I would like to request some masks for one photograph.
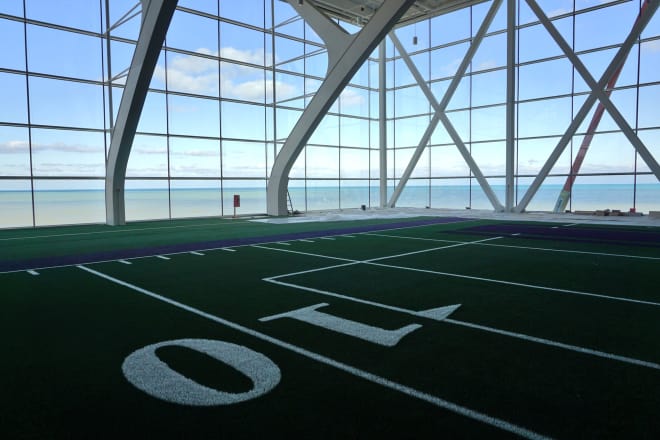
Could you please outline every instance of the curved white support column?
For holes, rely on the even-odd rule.
[[[269,215],[279,216],[287,214],[286,196],[289,172],[306,143],[341,92],[371,53],[412,4],[415,0],[389,0],[383,3],[363,29],[355,35],[350,35],[315,8],[312,1],[307,0],[301,5],[296,1],[288,1],[323,40],[328,49],[328,72],[325,79],[296,124],[275,160],[267,187],[267,211]]]
[[[142,23],[140,33],[129,71],[112,135],[106,168],[106,185],[105,189],[106,205],[106,224],[111,225],[120,225],[125,224],[125,203],[124,194],[126,170],[131,148],[147,93],[169,25],[178,1],[174,0],[142,0]]]

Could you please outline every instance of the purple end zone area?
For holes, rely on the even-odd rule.
[[[350,226],[351,227],[337,228],[255,237],[237,238],[200,242],[173,244],[146,248],[124,249],[84,254],[46,257],[16,261],[0,261],[0,272],[6,272],[54,267],[74,265],[160,255],[221,248],[259,244],[351,234],[420,226],[460,222],[468,219],[453,217],[431,217],[427,218],[392,223]]]
[[[660,247],[660,230],[654,228],[648,230],[602,227],[564,227],[556,225],[544,225],[512,224],[505,223],[499,224],[482,225],[464,228],[450,232],[495,236],[511,236],[517,238],[525,238],[579,242],[597,243],[621,245],[635,245],[649,247]]]

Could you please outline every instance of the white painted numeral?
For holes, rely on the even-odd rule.
[[[133,352],[125,360],[122,366],[122,370],[127,380],[137,388],[152,396],[169,402],[194,406],[209,406],[234,404],[256,398],[269,392],[279,383],[281,376],[278,366],[264,355],[246,347],[217,340],[195,339],[181,339],[153,344]],[[185,347],[205,354],[232,367],[250,378],[254,387],[249,391],[241,393],[231,393],[213,389],[198,383],[173,370],[156,356],[156,349],[168,346]]]
[[[411,324],[396,330],[388,330],[320,312],[316,309],[329,305],[326,303],[322,303],[280,314],[278,314],[258,319],[263,322],[284,318],[291,318],[333,331],[351,336],[377,344],[390,347],[395,346],[404,336],[421,327],[419,324]]]

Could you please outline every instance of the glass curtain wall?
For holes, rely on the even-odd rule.
[[[233,195],[241,195],[240,215],[266,212],[266,183],[276,155],[325,76],[328,56],[320,39],[286,2],[275,0],[180,0],[153,77],[130,156],[126,188],[127,220],[233,215]],[[0,4],[0,208],[0,227],[105,222],[104,185],[105,165],[112,129],[139,32],[139,2],[132,0],[3,0]],[[290,209],[301,211],[379,206],[379,59],[376,51],[353,78],[300,155],[290,175]],[[517,204],[589,94],[589,88],[523,0],[517,3],[515,184]],[[504,201],[506,138],[506,12],[501,8],[447,107],[447,116],[500,200]],[[605,111],[576,180],[568,209],[660,210],[659,183],[614,120]],[[643,1],[545,0],[538,3],[597,80],[616,53],[633,24]],[[440,101],[491,4],[486,2],[400,28],[395,31],[436,98]],[[492,208],[442,123],[435,130],[397,205],[442,208]],[[632,49],[610,98],[657,161],[660,155],[660,119],[656,110],[660,95],[660,19],[657,13]],[[390,40],[386,41],[386,84],[388,187],[392,194],[433,114],[431,106]],[[527,209],[552,210],[589,127],[595,107],[579,128]],[[348,23],[340,23],[349,33],[359,30]]]
[[[524,0],[516,1],[515,94],[515,205],[519,202],[561,139],[590,92],[590,88]],[[594,105],[526,209],[552,211],[569,176],[575,177],[571,199],[566,208],[573,211],[614,209],[643,211],[660,210],[660,184],[619,126],[606,110],[590,141],[585,141],[596,110]],[[447,108],[446,114],[500,201],[505,202],[506,149],[507,17],[504,1]],[[537,0],[538,4],[597,82],[631,30],[644,1]],[[411,25],[394,31],[437,99],[441,100],[485,17],[492,2],[486,2]],[[398,202],[398,206],[429,206],[437,208],[493,208],[446,129],[439,123]],[[634,45],[612,90],[610,99],[639,139],[656,159],[660,160],[660,118],[654,108],[660,95],[660,19],[657,13]],[[393,147],[389,156],[388,182],[392,192],[401,177],[433,114],[427,100],[392,43],[388,40],[388,146]],[[581,168],[572,167],[582,145],[589,145]]]

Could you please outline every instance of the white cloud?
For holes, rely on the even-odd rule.
[[[364,95],[361,94],[352,89],[345,89],[340,96],[340,100],[342,107],[347,106],[359,106],[365,104],[365,100]]]
[[[660,52],[660,40],[652,40],[654,41],[649,41],[642,44],[641,48],[643,53],[656,53]]]
[[[50,144],[40,143],[32,143],[32,153],[49,151],[58,152],[98,154],[101,150],[102,146],[92,146],[80,144],[68,144],[61,142],[48,143]],[[0,143],[0,154],[25,153],[29,152],[29,145],[27,141],[12,140]]]
[[[497,62],[494,60],[484,60],[486,61],[482,61],[477,67],[476,70],[485,70],[494,68],[498,66]]]
[[[143,146],[133,146],[131,152],[148,155],[156,155],[167,154],[167,149],[164,147],[157,147],[147,146],[141,145]]]
[[[176,55],[168,64],[167,72],[163,66],[157,66],[154,74],[156,79],[164,83],[167,75],[168,88],[172,90],[195,94],[218,95],[221,88],[223,97],[252,101],[273,100],[273,84],[269,80],[264,83],[263,70],[226,62],[222,62],[219,76],[218,61],[202,57],[186,55]],[[228,47],[220,49],[220,55],[225,58],[258,65],[264,65],[264,53],[260,50],[243,50]],[[279,99],[285,99],[296,95],[298,91],[296,87],[278,80],[275,85]],[[196,52],[205,55],[217,57],[218,53],[205,48],[200,48]]]

